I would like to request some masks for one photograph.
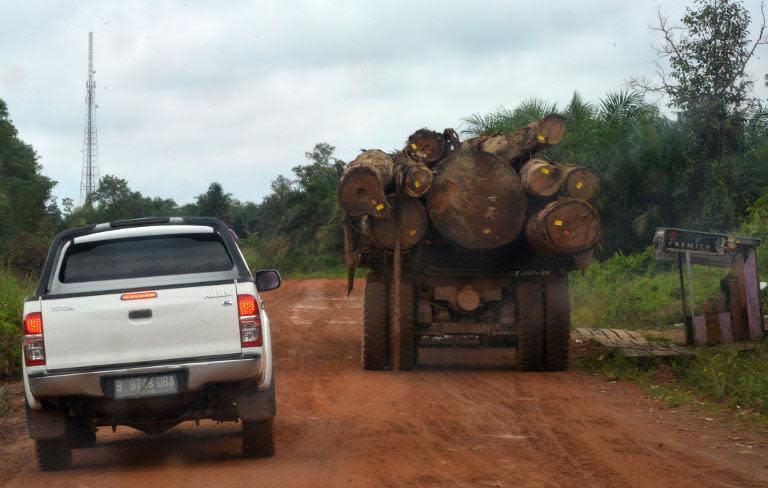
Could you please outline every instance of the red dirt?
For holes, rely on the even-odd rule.
[[[276,425],[276,457],[257,460],[239,458],[238,425],[203,422],[199,428],[189,423],[152,438],[126,428],[100,429],[96,448],[75,450],[72,470],[60,473],[41,473],[35,465],[32,444],[24,430],[21,398],[17,397],[14,412],[0,420],[0,485],[17,486],[331,486],[410,486],[683,487],[768,487],[768,435],[760,432],[739,432],[721,420],[706,420],[694,409],[672,409],[645,397],[639,389],[628,383],[613,383],[578,372],[530,374],[509,369],[425,367],[407,373],[367,372],[360,369],[359,344],[361,305],[359,289],[347,300],[343,281],[288,282],[281,290],[264,295],[272,319],[276,356],[278,415]],[[18,383],[11,389],[19,394]]]

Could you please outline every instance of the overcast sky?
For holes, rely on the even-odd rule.
[[[281,1],[201,2],[186,1],[4,2],[0,5],[0,92],[23,139],[37,149],[44,173],[59,182],[54,194],[79,200],[88,32],[94,31],[100,173],[126,178],[134,190],[187,203],[217,180],[239,200],[261,202],[274,178],[305,162],[304,153],[321,140],[337,146],[336,156],[348,162],[363,148],[398,149],[412,130],[426,126],[435,129],[460,126],[462,117],[537,97],[564,105],[575,90],[592,102],[620,87],[631,77],[652,74],[658,35],[650,30],[660,1],[515,1],[361,2]],[[768,69],[768,48],[750,66],[759,96],[768,96],[761,77]],[[679,20],[683,9],[677,2],[662,2],[662,11]],[[759,22],[759,0],[744,2]]]

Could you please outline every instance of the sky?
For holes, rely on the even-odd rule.
[[[36,149],[45,174],[58,182],[54,195],[80,200],[88,31],[94,32],[98,139],[100,172],[127,179],[132,190],[189,204],[215,180],[240,201],[261,202],[278,174],[290,175],[293,167],[307,162],[304,154],[320,141],[335,145],[337,158],[350,162],[362,148],[397,149],[416,128],[461,128],[462,117],[515,105],[532,96],[565,105],[575,91],[594,103],[607,93],[624,88],[631,77],[653,76],[659,35],[648,27],[656,23],[657,9],[675,22],[682,16],[683,4],[675,1],[461,1],[245,1],[239,2],[131,1],[65,2],[65,1],[0,2],[0,98],[4,99],[22,139]],[[768,98],[762,79],[768,68],[768,47],[763,47],[749,67],[758,97]],[[760,20],[759,0],[744,1],[755,22]]]

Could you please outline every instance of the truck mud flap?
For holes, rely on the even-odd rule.
[[[237,414],[240,419],[246,421],[255,421],[273,418],[276,414],[275,383],[274,374],[269,388],[265,391],[260,392],[255,388],[241,392],[236,395],[234,400],[236,404]]]
[[[29,437],[36,440],[61,438],[66,435],[66,423],[67,417],[65,412],[52,410],[33,410],[26,404],[26,412],[27,426]]]

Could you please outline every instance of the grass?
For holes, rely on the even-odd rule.
[[[24,298],[30,294],[34,286],[33,281],[29,278],[17,276],[8,269],[0,266],[0,378],[9,379],[17,378],[20,374],[21,358],[20,344],[21,340],[21,318]]]
[[[752,350],[740,350],[734,346],[721,346],[698,350],[695,356],[676,358],[669,361],[657,360],[630,360],[618,355],[595,353],[578,360],[579,367],[589,372],[601,374],[610,380],[626,380],[634,382],[645,389],[649,396],[665,400],[673,407],[694,403],[706,405],[711,409],[754,416],[768,425],[768,376],[763,372],[768,361],[768,344],[759,344]]]
[[[638,329],[664,329],[683,321],[677,266],[655,262],[652,248],[648,248],[645,252],[626,256],[618,254],[600,263],[594,263],[583,273],[571,273],[572,324],[576,327]],[[702,304],[719,290],[719,282],[727,273],[728,269],[694,266],[693,271],[697,310],[700,311]]]
[[[11,407],[11,401],[12,397],[10,391],[3,385],[0,389],[0,417],[4,416],[10,411]]]

